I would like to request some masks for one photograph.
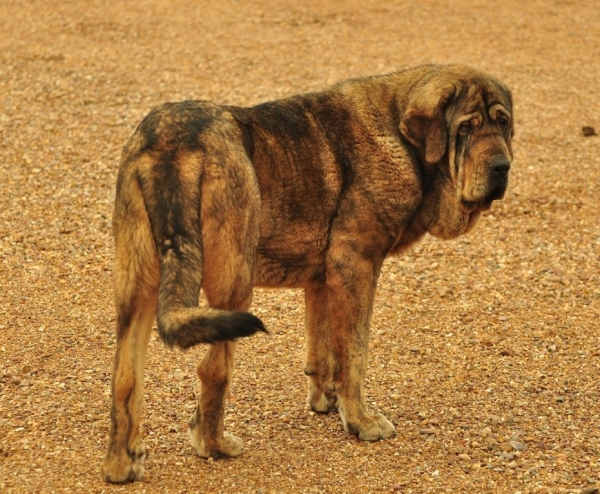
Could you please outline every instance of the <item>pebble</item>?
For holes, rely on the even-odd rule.
[[[488,420],[492,425],[496,426],[502,423],[502,419],[500,416],[494,415],[490,415]]]
[[[527,445],[524,443],[519,441],[513,440],[511,442],[510,440],[510,445],[514,450],[519,451],[523,451],[527,450]]]
[[[465,453],[463,453],[458,455],[458,458],[463,461],[471,461],[471,457],[467,454]]]
[[[501,458],[507,460],[512,460],[514,459],[514,455],[513,453],[505,452],[501,452],[497,454]]]
[[[596,132],[595,128],[592,126],[583,126],[582,129],[582,134],[586,137],[599,135]]]

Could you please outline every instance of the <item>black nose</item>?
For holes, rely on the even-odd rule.
[[[490,160],[489,165],[491,171],[499,175],[503,174],[507,174],[510,169],[510,161],[504,156],[496,156]]]

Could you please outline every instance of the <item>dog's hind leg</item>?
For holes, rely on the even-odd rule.
[[[224,431],[224,413],[226,398],[233,373],[235,349],[238,344],[234,341],[215,343],[210,346],[196,369],[202,385],[197,408],[189,423],[190,427],[189,431],[191,440],[199,456],[206,458],[233,457],[238,456],[243,451],[243,442],[238,438]],[[244,257],[238,257],[229,250],[217,249],[224,253],[230,252],[223,265],[215,259],[211,260],[208,254],[206,266],[211,268],[205,270],[205,293],[211,307],[230,310],[245,311],[249,308],[252,295],[252,261],[245,262]],[[237,266],[235,261],[241,261]]]
[[[230,148],[226,151],[233,154],[228,160],[225,178],[222,169],[216,170],[218,177],[211,174],[212,169],[208,166],[202,190],[201,223],[205,261],[202,287],[211,308],[222,310],[244,312],[248,310],[252,299],[252,289],[260,212],[260,196],[252,168],[240,149],[240,154],[236,154],[236,148]],[[237,345],[235,341],[224,341],[210,346],[197,368],[197,373],[203,383],[197,408],[189,423],[190,438],[199,456],[207,458],[232,457],[238,456],[243,450],[242,440],[224,431],[224,413],[226,398],[233,373],[235,349]]]
[[[224,431],[224,411],[228,389],[232,379],[236,342],[222,342],[210,346],[197,369],[198,375],[202,382],[202,388],[197,407],[189,422],[189,433],[192,444],[200,457],[206,458],[235,457],[240,455],[244,448],[242,440],[230,433]]]
[[[316,283],[305,288],[305,325],[306,347],[306,362],[304,372],[309,378],[308,401],[312,410],[318,413],[326,413],[337,410],[336,395],[332,388],[332,356],[330,344],[330,334],[327,316],[327,286],[323,283]]]
[[[116,349],[112,379],[111,425],[107,452],[101,468],[101,475],[105,481],[117,483],[130,482],[142,477],[146,452],[139,429],[144,388],[144,368],[147,348],[157,307],[158,263],[147,217],[135,182],[122,180],[121,190],[128,188],[126,201],[117,199],[114,224],[116,241],[115,276],[115,298],[117,313]]]
[[[117,347],[115,356],[112,383],[111,425],[108,448],[102,467],[101,474],[105,481],[116,483],[130,482],[141,478],[144,471],[144,461],[147,455],[145,446],[142,440],[139,428],[144,389],[144,369],[147,347],[156,310],[156,298],[142,302],[132,317],[126,331],[122,331],[122,336],[117,336]]]

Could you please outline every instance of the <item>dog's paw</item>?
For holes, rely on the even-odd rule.
[[[144,473],[144,462],[147,456],[147,452],[144,443],[139,441],[132,451],[128,449],[117,452],[108,452],[101,466],[101,475],[104,481],[112,483],[127,483],[141,479]]]
[[[338,411],[337,396],[334,389],[325,392],[310,383],[308,395],[308,400],[311,410],[317,413],[325,414]]]
[[[373,417],[377,423],[379,427],[380,431],[380,439],[387,439],[395,436],[396,433],[394,425],[382,414],[378,413],[373,415]]]
[[[214,459],[229,457],[238,457],[243,451],[244,445],[242,440],[231,433],[225,432],[223,437],[219,441],[214,443],[209,446],[204,439],[197,439],[193,429],[191,427],[188,431],[191,442],[199,456],[207,459],[211,457]]]
[[[387,439],[395,435],[395,429],[392,423],[382,414],[364,414],[361,421],[344,421],[345,428],[350,433],[358,437],[358,439],[365,441],[375,441],[383,439]]]
[[[337,410],[337,406],[329,401],[324,394],[321,393],[319,397],[314,395],[309,397],[309,404],[312,411],[322,414],[326,414]]]

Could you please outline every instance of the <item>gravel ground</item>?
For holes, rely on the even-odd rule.
[[[286,492],[515,493],[595,492],[600,483],[600,331],[600,289],[599,166],[600,136],[584,136],[583,125],[600,129],[600,12],[596,3],[571,0],[503,1],[317,2],[138,0],[134,2],[30,0],[1,0],[0,17],[0,492],[16,492]],[[350,77],[388,72],[427,62],[466,62],[492,71],[514,90],[518,131],[509,194],[486,214],[473,234],[448,243],[427,238],[409,254],[385,263],[373,317],[367,390],[371,406],[384,412],[398,427],[395,439],[363,444],[344,432],[338,416],[316,416],[307,408],[303,356],[303,309],[302,292],[257,290],[252,308],[271,329],[271,337],[257,336],[241,343],[226,418],[228,429],[244,439],[247,451],[237,460],[206,461],[194,456],[185,428],[199,385],[194,369],[204,349],[181,352],[167,350],[154,335],[150,345],[143,427],[151,454],[143,481],[127,486],[106,486],[98,475],[109,429],[110,373],[115,343],[111,280],[113,249],[110,226],[119,151],[143,115],[160,102],[197,98],[242,106],[319,88]]]

